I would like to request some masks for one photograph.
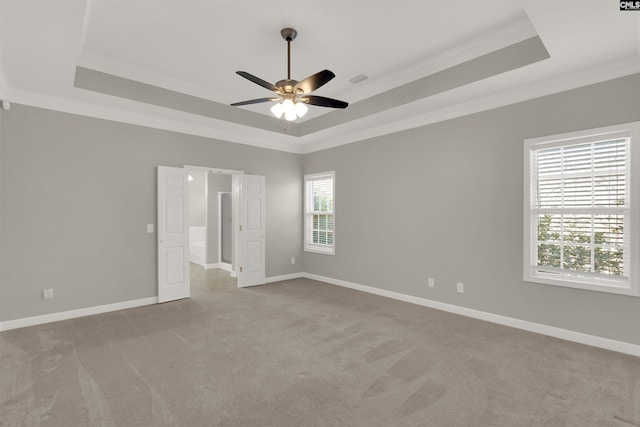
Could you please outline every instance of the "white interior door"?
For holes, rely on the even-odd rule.
[[[238,287],[246,287],[264,284],[266,275],[265,260],[265,176],[240,175],[240,206],[238,278]]]
[[[158,206],[157,212],[158,220],[158,301],[165,302],[190,297],[188,210],[188,171],[182,168],[158,166],[157,194]]]

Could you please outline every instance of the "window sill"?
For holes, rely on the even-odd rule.
[[[591,283],[574,280],[537,275],[525,275],[524,280],[525,282],[548,285],[584,290],[639,297],[640,293],[638,288],[633,286],[630,282],[626,281],[603,283]]]
[[[304,250],[306,252],[316,253],[328,255],[335,255],[335,253],[334,248],[327,248],[313,247],[309,246],[311,247],[305,247]]]

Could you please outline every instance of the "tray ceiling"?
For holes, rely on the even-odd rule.
[[[58,0],[54,1],[0,0],[0,98],[10,101],[295,152],[307,152],[372,137],[600,81],[640,72],[640,13],[618,11],[617,3],[609,1],[424,1],[262,1]],[[286,77],[286,45],[278,32],[287,25],[298,29],[298,37],[292,44],[292,77],[299,80],[327,67],[338,77],[313,93],[350,102],[348,110],[334,110],[311,106],[306,118],[290,124],[285,131],[282,121],[271,117],[268,104],[229,108],[231,102],[270,96],[268,91],[234,74],[241,69],[273,83]],[[362,73],[369,78],[355,85],[348,80]]]

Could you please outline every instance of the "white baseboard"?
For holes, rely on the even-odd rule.
[[[503,325],[579,343],[614,351],[640,357],[640,345],[610,339],[532,322],[454,305],[377,288],[367,286],[333,278],[307,273],[300,273],[300,277],[303,277],[373,294],[461,315]]]
[[[228,263],[223,262],[219,262],[217,268],[221,269],[225,271],[231,272],[232,270],[232,265]]]
[[[640,357],[640,345],[610,339],[509,317],[413,296],[310,273],[300,272],[266,278],[266,283],[270,283],[300,278],[306,278],[394,299],[494,323],[558,338],[605,349]],[[53,322],[154,304],[158,302],[158,297],[150,297],[141,299],[103,305],[6,321],[0,322],[0,331],[3,331]]]
[[[0,331],[3,331],[36,325],[65,320],[98,314],[132,308],[155,304],[159,303],[157,297],[146,298],[109,304],[79,309],[36,316],[0,322]]]
[[[294,273],[276,276],[268,277],[266,278],[265,283],[270,283],[300,278],[307,277],[306,273],[297,272],[299,273]]]
[[[220,269],[232,273],[232,265],[227,263],[221,262],[218,263],[212,263],[204,265],[205,270],[206,269]],[[236,276],[231,275],[234,277]]]

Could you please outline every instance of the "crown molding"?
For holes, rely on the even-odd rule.
[[[90,102],[80,101],[2,87],[0,93],[3,99],[16,103],[57,111],[132,124],[276,150],[300,154],[305,154],[439,122],[552,94],[630,75],[640,73],[640,56],[632,56],[587,69],[569,73],[552,79],[542,79],[526,85],[462,102],[446,101],[454,95],[460,96],[482,82],[476,83],[373,115],[314,133],[300,138],[279,134],[210,118],[200,117],[170,109],[118,99],[118,106],[105,106]],[[0,84],[2,71],[0,65]]]
[[[119,99],[118,106],[109,106],[46,95],[13,89],[7,93],[6,99],[17,104],[21,104],[61,112],[119,122],[198,136],[257,147],[300,154],[303,150],[297,140],[290,140],[291,136],[276,134],[250,127],[215,119],[201,117],[166,108],[143,104],[144,112],[135,111],[135,102]]]
[[[303,145],[302,153],[305,154],[423,126],[525,101],[614,79],[640,73],[640,56],[631,56],[617,61],[604,64],[585,70],[580,70],[550,79],[542,79],[526,85],[462,102],[455,102],[447,105],[447,98],[454,94],[461,94],[485,82],[479,82],[432,97],[440,99],[434,108],[432,100],[422,100],[325,130],[300,138]],[[405,117],[395,120],[388,120],[392,114],[396,117]]]

